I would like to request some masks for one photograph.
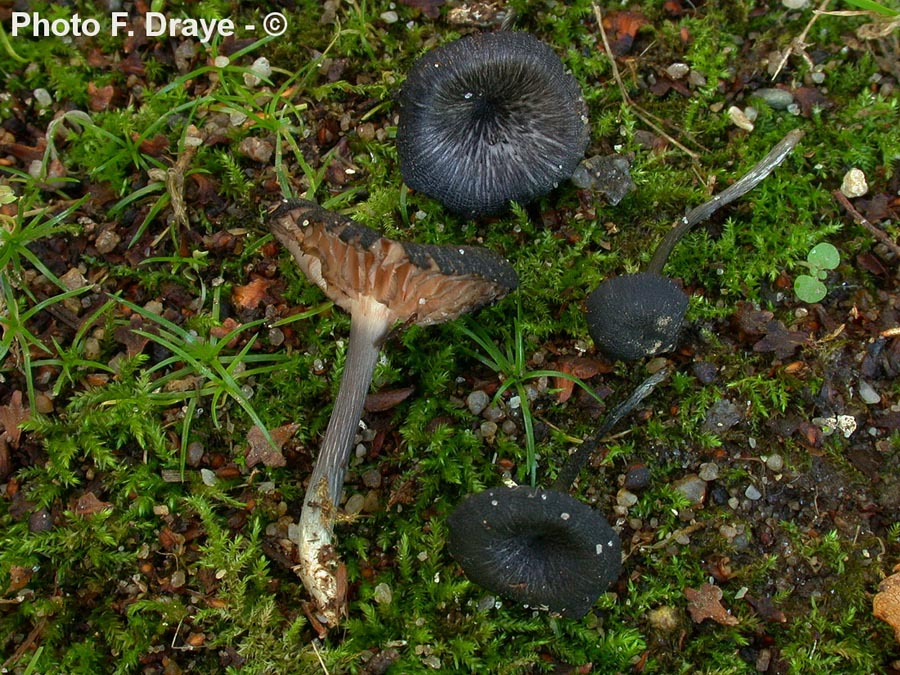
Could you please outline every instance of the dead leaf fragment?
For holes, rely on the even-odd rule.
[[[612,366],[598,359],[582,357],[565,357],[554,364],[553,368],[561,372],[578,378],[582,380],[586,380],[600,373],[606,373],[612,371]],[[558,403],[564,403],[569,400],[573,392],[575,384],[571,379],[556,376],[554,386],[559,390],[558,397]]]
[[[711,619],[722,625],[735,625],[740,622],[737,618],[729,613],[721,603],[723,595],[721,588],[705,582],[699,589],[685,588],[685,595],[688,601],[688,609],[692,619],[696,623],[700,623],[706,619]]]
[[[398,389],[384,390],[367,395],[365,400],[364,409],[368,412],[383,412],[392,409],[408,398],[414,391],[414,387],[404,387]]]
[[[753,345],[753,350],[758,353],[765,352],[774,352],[779,359],[786,359],[792,356],[797,349],[808,342],[807,336],[803,332],[789,330],[779,320],[768,321],[765,328],[767,334]]]
[[[603,23],[610,41],[612,51],[616,57],[621,57],[630,52],[638,31],[649,22],[640,12],[622,11],[610,14],[605,17]]]
[[[16,592],[27,586],[31,579],[32,575],[32,568],[16,565],[11,565],[9,572],[9,584],[6,590],[6,594],[11,594]]]
[[[93,82],[89,82],[87,86],[87,90],[89,98],[89,107],[94,112],[102,112],[109,108],[116,90],[112,85],[107,85],[99,87]]]
[[[28,410],[22,405],[23,393],[19,390],[15,390],[11,396],[9,404],[4,406],[0,406],[0,423],[5,431],[10,443],[14,448],[18,446],[21,435],[21,431],[20,424],[29,418]]]
[[[293,435],[299,426],[295,423],[290,423],[269,431],[275,447],[270,444],[259,427],[255,426],[248,432],[247,437],[249,444],[246,456],[247,466],[251,468],[260,462],[269,467],[282,467],[286,465],[286,461],[280,449]]]
[[[274,282],[271,280],[257,277],[244,286],[238,286],[233,289],[232,298],[233,303],[239,308],[244,309],[255,309],[265,300],[267,290]]]
[[[878,591],[873,599],[873,615],[892,626],[895,632],[895,638],[900,644],[900,564],[895,569],[895,573],[883,580],[879,586]]]
[[[80,516],[86,516],[95,514],[112,508],[112,504],[102,501],[92,492],[88,492],[78,498],[75,507],[75,513]]]

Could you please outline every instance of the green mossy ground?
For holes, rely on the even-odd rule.
[[[11,673],[703,673],[897,673],[900,650],[889,625],[872,617],[872,595],[900,558],[898,337],[880,337],[899,317],[897,257],[851,220],[830,194],[852,166],[865,171],[872,196],[885,199],[879,224],[896,243],[899,145],[897,31],[867,43],[853,33],[871,17],[822,16],[772,83],[767,64],[806,28],[812,10],[789,11],[779,2],[636,3],[628,9],[647,20],[618,64],[630,97],[695,154],[693,158],[653,133],[617,89],[589,2],[513,2],[516,28],[533,31],[557,51],[583,87],[593,127],[590,154],[633,153],[636,190],[616,206],[565,184],[533,206],[484,222],[466,222],[403,186],[396,163],[394,95],[417,54],[473,29],[424,14],[431,4],[298,1],[248,10],[227,2],[152,3],[170,17],[234,17],[238,26],[277,9],[288,17],[288,33],[274,40],[161,38],[26,38],[9,36],[8,8],[3,11],[0,183],[11,186],[0,243],[0,412],[0,663]],[[789,129],[807,132],[799,150],[753,192],[696,230],[676,250],[666,270],[692,293],[684,346],[668,358],[674,373],[621,429],[579,483],[577,494],[608,515],[622,532],[626,571],[583,621],[559,619],[504,603],[469,583],[446,552],[446,516],[465,494],[499,483],[503,472],[528,480],[525,421],[535,425],[538,482],[548,483],[575,441],[588,436],[605,406],[579,390],[560,404],[553,380],[528,375],[583,360],[595,366],[587,385],[613,404],[647,375],[647,365],[604,364],[596,359],[582,315],[583,299],[603,278],[639,269],[672,221],[744,173]],[[372,391],[414,390],[407,398],[367,417],[369,429],[348,481],[348,494],[365,494],[376,506],[337,528],[350,585],[349,618],[322,638],[308,620],[288,538],[330,409],[346,347],[349,320],[310,285],[264,227],[264,210],[283,196],[305,196],[399,238],[431,243],[476,243],[502,252],[521,275],[521,291],[459,323],[407,331],[387,342]],[[824,302],[808,307],[790,289],[811,247],[825,239],[842,253]],[[477,387],[490,392],[513,380],[496,404],[518,425],[488,443],[463,399]],[[256,421],[271,430],[298,423],[281,450],[286,466],[247,465],[248,434]],[[714,579],[736,624],[691,621],[685,591]],[[703,505],[692,505],[672,485],[707,461],[720,467]],[[637,464],[649,468],[650,480],[626,514],[614,512],[622,478]],[[45,18],[109,16],[98,3],[33,3]],[[776,84],[805,96],[797,114],[769,108],[753,92]],[[676,61],[699,75],[685,90],[656,95],[651,85]],[[850,438],[824,434],[816,418],[853,414],[860,427]],[[184,178],[187,221],[177,221],[165,173],[175,166]],[[721,433],[707,424],[723,399],[737,403],[741,420]],[[726,112],[732,104],[759,110],[752,133],[735,128]],[[274,70],[258,86],[244,81],[253,60],[264,55]],[[783,355],[764,348],[790,330],[804,343]],[[537,392],[524,416],[509,409],[510,396]],[[867,407],[858,397],[862,378],[881,396]],[[784,470],[770,471],[762,459],[777,453]],[[765,494],[758,503],[744,498],[751,482]],[[253,153],[258,140],[273,150],[265,159]],[[194,125],[205,142],[189,151]],[[497,348],[478,346],[472,330]]]

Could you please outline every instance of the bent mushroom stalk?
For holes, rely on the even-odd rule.
[[[469,35],[428,52],[416,61],[400,91],[397,145],[401,172],[407,185],[442,202],[446,207],[467,217],[495,214],[507,209],[510,201],[524,203],[548,192],[570,177],[582,158],[589,142],[587,107],[577,82],[566,70],[554,50],[529,33],[510,31]]]
[[[661,241],[644,271],[612,278],[601,283],[586,299],[586,315],[589,331],[598,349],[613,360],[634,360],[673,349],[677,341],[688,305],[688,297],[672,280],[661,273],[675,245],[694,225],[707,219],[716,211],[750,191],[774,170],[788,155],[803,136],[802,130],[792,130],[777,145],[744,176],[708,201],[690,211],[673,226]]]
[[[595,434],[570,456],[550,489],[519,486],[494,488],[466,497],[449,516],[449,551],[461,566],[470,580],[491,591],[533,608],[545,609],[565,617],[580,618],[586,614],[599,596],[619,575],[621,568],[621,543],[618,536],[601,514],[567,493],[581,469],[606,434],[668,375],[664,368],[647,379],[622,403],[608,413]]]
[[[300,561],[295,569],[316,603],[320,621],[335,626],[344,610],[341,565],[332,547],[333,528],[353,441],[383,340],[395,326],[408,324],[427,325],[448,321],[502,297],[518,285],[517,274],[500,255],[480,247],[423,245],[393,241],[366,227],[308,201],[298,200],[284,202],[271,213],[267,222],[274,235],[289,250],[305,275],[352,317],[345,366],[325,436],[304,497],[299,526]]]

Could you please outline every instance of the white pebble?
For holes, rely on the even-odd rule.
[[[744,111],[736,106],[731,106],[728,110],[728,114],[730,119],[735,126],[749,132],[753,131],[754,127],[754,124]]]
[[[859,380],[859,394],[863,401],[868,405],[874,405],[880,403],[881,397],[869,383],[863,380]]]
[[[868,191],[868,186],[865,175],[859,168],[852,168],[845,175],[840,189],[843,195],[849,198],[854,198],[864,196]]]

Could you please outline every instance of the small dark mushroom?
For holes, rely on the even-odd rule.
[[[688,305],[688,297],[673,281],[662,274],[663,268],[676,244],[694,225],[708,218],[718,209],[746,194],[774,170],[787,156],[803,136],[803,131],[795,130],[790,132],[758,163],[740,179],[705,203],[693,209],[673,226],[660,243],[645,270],[639,273],[612,278],[603,282],[586,298],[586,315],[589,331],[598,349],[611,359],[628,361],[654,355],[673,349],[677,342]]]
[[[569,178],[582,158],[589,141],[588,111],[577,82],[567,73],[555,51],[529,33],[504,31],[469,35],[426,53],[413,66],[400,92],[397,143],[401,173],[407,185],[438,200],[452,210],[468,217],[500,213],[513,201],[525,203],[550,191],[560,182]]]
[[[394,241],[343,216],[324,210],[312,202],[299,200],[284,202],[269,215],[269,227],[282,244],[290,251],[306,276],[351,316],[350,335],[342,378],[321,449],[307,488],[300,517],[300,561],[296,570],[317,604],[321,621],[335,626],[344,608],[339,578],[340,565],[332,547],[333,526],[354,437],[383,340],[395,326],[408,324],[429,325],[448,321],[501,297],[518,286],[516,273],[504,259],[489,250],[477,247],[424,245]]]
[[[535,608],[541,608],[569,618],[582,618],[599,596],[621,572],[621,541],[601,514],[565,493],[607,433],[668,375],[664,368],[648,378],[623,402],[607,414],[596,433],[569,457],[550,490],[520,486],[494,488],[466,497],[449,516],[449,552],[460,564],[470,580],[495,593]]]
[[[448,520],[450,529],[449,551],[465,570],[471,581],[520,603],[570,617],[583,617],[603,591],[621,572],[621,544],[618,536],[599,513],[585,504],[562,492],[519,486],[493,488],[467,497],[454,511]]]

